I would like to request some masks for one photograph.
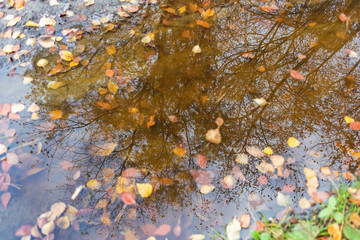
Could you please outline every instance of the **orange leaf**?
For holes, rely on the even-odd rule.
[[[49,76],[54,75],[62,71],[63,70],[63,66],[61,64],[57,64],[55,67],[50,70],[49,75],[51,75]]]
[[[354,130],[360,130],[360,122],[356,121],[350,123],[350,128]]]
[[[97,103],[96,101],[96,105],[100,106],[100,107],[105,109],[110,110],[113,108],[110,104],[102,101],[98,101]]]
[[[178,156],[182,157],[186,155],[186,148],[182,147],[177,147],[173,149],[172,148],[172,152]]]
[[[107,53],[110,55],[114,54],[116,51],[116,49],[114,45],[109,45],[111,46],[107,46],[106,49]]]
[[[331,239],[336,240],[341,240],[342,236],[340,229],[338,224],[334,224],[330,225],[328,229],[328,233],[334,237]]]
[[[15,0],[14,5],[15,9],[18,10],[24,7],[25,3],[25,0]]]
[[[51,120],[55,120],[61,118],[62,118],[62,110],[54,110],[50,112],[50,118]]]
[[[134,13],[138,11],[140,7],[138,6],[132,5],[134,6],[131,6],[126,10],[130,13]]]
[[[184,38],[189,38],[190,36],[190,31],[189,30],[185,30],[183,31],[181,36]]]
[[[121,195],[121,199],[125,204],[130,205],[134,205],[136,203],[135,196],[135,195],[129,192],[123,192]]]
[[[260,221],[257,221],[256,223],[257,227],[256,225],[256,231],[260,231],[259,232],[263,230],[265,225],[263,225],[265,224]]]
[[[208,28],[210,28],[210,24],[208,22],[201,20],[196,20],[196,24],[203,27]]]
[[[114,75],[114,71],[110,69],[107,69],[106,71],[106,75],[109,77],[113,77]]]
[[[304,79],[303,75],[299,72],[295,70],[290,70],[290,73],[291,77],[292,77],[299,80],[304,80]]]

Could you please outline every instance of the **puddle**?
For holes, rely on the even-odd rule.
[[[349,148],[358,151],[359,133],[350,129],[344,120],[344,116],[357,117],[359,112],[358,71],[359,59],[349,57],[349,49],[356,52],[359,48],[359,4],[355,1],[320,1],[307,6],[294,2],[293,7],[281,5],[281,9],[272,13],[267,13],[246,1],[211,3],[203,9],[213,9],[215,14],[205,19],[197,12],[191,12],[188,1],[179,1],[166,5],[145,5],[129,20],[113,22],[114,27],[103,28],[90,34],[84,32],[81,39],[68,45],[68,50],[83,61],[70,68],[70,62],[59,62],[59,50],[52,52],[45,50],[36,54],[33,59],[34,66],[42,57],[49,61],[47,67],[28,70],[23,75],[35,78],[25,100],[37,103],[41,108],[39,120],[26,122],[23,128],[28,130],[27,140],[40,139],[43,148],[36,165],[46,169],[36,178],[44,192],[34,195],[31,185],[25,194],[32,203],[42,196],[44,203],[34,206],[38,214],[28,213],[34,219],[43,212],[47,211],[54,201],[63,201],[79,208],[93,209],[80,223],[80,233],[74,230],[60,230],[55,239],[89,239],[130,239],[131,232],[141,239],[153,234],[153,225],[169,224],[172,228],[167,239],[187,239],[191,234],[198,233],[214,236],[214,229],[223,233],[223,227],[237,214],[262,209],[266,215],[273,217],[284,208],[276,205],[276,196],[286,183],[294,187],[294,192],[289,194],[295,207],[298,200],[307,195],[304,167],[318,170],[326,165],[335,170],[357,172],[357,156],[349,154]],[[270,147],[276,154],[295,159],[295,163],[285,163],[282,176],[260,172],[256,167],[263,161],[246,153],[246,146],[258,146],[261,150]],[[137,183],[151,183],[155,191],[147,198],[136,197],[136,205],[125,206],[116,194],[119,190],[118,177],[124,176],[124,172],[134,176]],[[196,160],[199,154],[207,158],[206,171],[215,177],[205,176],[203,180],[216,188],[210,193],[202,194],[192,175],[202,174]],[[70,197],[77,186],[87,183],[91,179],[101,180],[101,186],[95,190],[84,189],[74,202]],[[217,128],[216,118],[223,118],[224,124],[220,127],[221,143],[215,144],[205,140],[208,130]],[[234,187],[228,190],[221,181],[230,174],[236,177]],[[249,164],[239,164],[234,160],[241,152],[249,156]],[[286,142],[290,136],[301,142],[300,147],[290,148]],[[343,12],[353,20],[348,25],[337,17]],[[262,174],[269,179],[264,187],[258,180]],[[267,104],[260,106],[253,99],[266,98]],[[105,199],[109,206],[100,210],[98,202]],[[73,165],[70,170],[64,170],[60,164],[65,162]],[[297,70],[304,78],[291,76],[290,70]],[[186,5],[186,13],[171,12]],[[108,217],[112,224],[106,227],[101,221]],[[50,121],[50,114],[59,116],[61,110],[61,118]],[[235,173],[236,166],[242,170],[243,178]],[[328,183],[320,182],[321,190],[328,189]],[[106,147],[109,151],[104,153],[93,149]],[[202,51],[194,54],[193,49],[197,44]],[[74,175],[80,169],[81,177],[74,181]],[[145,37],[151,37],[154,33],[154,39],[145,44]],[[256,195],[264,201],[249,201]],[[181,233],[173,232],[176,226],[181,226]],[[50,126],[49,122],[56,123],[49,129],[38,129]],[[137,168],[138,172],[129,172],[131,168]],[[55,83],[62,83],[55,87],[48,87]],[[36,152],[37,145],[29,148]],[[109,143],[115,148],[109,150]]]

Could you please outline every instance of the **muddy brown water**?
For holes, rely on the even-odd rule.
[[[80,65],[51,76],[47,72],[57,64],[58,51],[51,53],[45,49],[36,53],[31,61],[35,64],[41,57],[49,60],[49,67],[44,69],[36,67],[27,70],[23,75],[33,77],[34,81],[24,94],[24,101],[37,103],[41,108],[39,120],[21,123],[17,127],[25,140],[42,139],[42,153],[35,156],[33,167],[45,167],[44,171],[22,183],[22,190],[12,189],[13,197],[8,213],[2,212],[1,232],[10,239],[16,229],[23,224],[35,224],[37,216],[48,210],[52,203],[61,201],[79,208],[95,209],[96,203],[104,198],[110,186],[115,186],[115,180],[97,190],[83,190],[75,201],[71,201],[71,195],[77,185],[84,184],[90,179],[103,179],[103,170],[108,167],[115,170],[115,179],[128,168],[146,169],[146,174],[135,181],[146,182],[164,179],[157,190],[148,198],[137,198],[137,204],[126,208],[119,222],[113,221],[123,207],[120,200],[110,203],[106,211],[110,212],[113,223],[106,227],[98,220],[104,210],[95,210],[83,217],[79,232],[71,229],[56,231],[55,239],[123,239],[126,231],[134,231],[141,240],[147,238],[142,228],[145,224],[168,224],[173,228],[180,222],[182,233],[178,238],[172,232],[165,236],[169,239],[187,239],[190,234],[203,233],[209,238],[214,235],[214,230],[224,233],[223,227],[235,216],[245,212],[261,210],[268,216],[273,217],[284,208],[276,204],[277,193],[286,184],[294,185],[295,191],[290,194],[295,210],[297,201],[307,195],[303,167],[318,170],[325,165],[340,171],[357,171],[358,159],[348,154],[348,148],[358,150],[359,138],[358,132],[348,128],[344,121],[344,116],[359,117],[359,58],[350,58],[346,50],[359,51],[359,17],[360,4],[356,1],[321,1],[304,3],[294,2],[292,7],[278,0],[279,11],[267,13],[257,8],[263,4],[240,0],[236,2],[210,2],[209,8],[214,9],[215,15],[209,18],[210,28],[198,26],[195,21],[201,18],[199,13],[171,14],[160,4],[144,5],[130,19],[114,21],[115,29],[106,33],[101,29],[91,34],[85,33],[81,39],[69,45],[69,51],[90,62],[87,66]],[[284,165],[290,172],[289,177],[270,177],[266,186],[259,186],[258,177],[262,174],[255,168],[262,160],[249,156],[249,165],[241,165],[235,162],[236,154],[245,153],[245,147],[254,145],[263,148],[270,146],[276,154],[296,160],[294,164]],[[207,157],[207,170],[214,172],[215,191],[205,195],[200,192],[189,171],[197,169],[196,158],[199,153]],[[230,174],[234,166],[239,166],[247,181],[237,180],[234,189],[226,189],[220,184],[223,177]],[[222,140],[220,144],[209,143],[205,138],[206,131],[216,128],[215,119],[222,117],[225,123],[220,129]],[[110,155],[102,157],[91,154],[91,146],[112,142],[118,144]],[[50,121],[49,113],[54,110],[63,110],[63,118],[54,121],[57,127],[50,131],[42,131],[35,127]],[[99,88],[107,89],[110,80],[120,86],[116,94],[99,94]],[[248,204],[248,197],[255,194],[264,199],[266,208]],[[289,137],[296,137],[302,144],[296,148],[289,148],[286,143]],[[187,0],[163,3],[174,9],[188,5]],[[302,81],[290,77],[289,69],[298,70],[306,78]],[[156,34],[154,40],[146,45],[140,41],[149,32]],[[178,146],[186,147],[186,154],[182,158],[171,151]],[[71,161],[75,167],[68,171],[61,168],[60,161]],[[257,106],[252,99],[264,97],[270,103],[264,106]],[[49,81],[61,82],[65,85],[54,90],[47,87]],[[347,25],[337,17],[343,12],[353,20]],[[114,45],[117,51],[110,56],[105,48]],[[111,78],[105,74],[110,65],[116,76]],[[72,174],[81,169],[81,177],[74,182]],[[192,47],[200,45],[201,53],[193,54]],[[321,181],[321,190],[329,190],[329,184]],[[178,122],[169,121],[168,115],[176,115]],[[36,152],[37,146],[31,145],[26,151]],[[147,124],[154,115],[154,124],[148,128]],[[249,232],[244,230],[242,237],[247,239]],[[173,181],[172,185],[163,184],[169,179]],[[138,112],[130,113],[131,108],[136,108]],[[129,34],[132,29],[137,34]],[[307,56],[301,60],[300,54]]]

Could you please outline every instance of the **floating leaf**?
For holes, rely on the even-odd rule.
[[[266,176],[262,175],[260,175],[258,179],[259,184],[262,185],[266,185],[268,182],[268,180]]]
[[[59,88],[65,85],[65,83],[61,82],[60,82],[53,81],[49,82],[47,86],[49,87],[47,88],[53,89],[54,89],[54,90]]]
[[[92,179],[88,181],[86,185],[86,187],[92,190],[96,190],[100,188],[101,187],[101,183],[100,181],[95,179]]]
[[[193,235],[189,236],[189,240],[201,240],[205,239],[205,235],[201,234],[191,234]]]
[[[119,87],[118,86],[115,82],[111,81],[109,81],[108,84],[108,88],[111,93],[116,94],[118,90]]]
[[[190,170],[190,172],[193,177],[195,181],[196,182],[201,185],[210,185],[212,180],[214,176],[214,173],[210,171],[198,170]]]
[[[241,225],[241,229],[242,228],[246,229],[249,228],[251,220],[250,214],[243,214],[239,219]]]
[[[182,147],[177,147],[173,149],[172,148],[172,152],[176,155],[182,157],[186,155],[186,148]]]
[[[256,98],[252,100],[254,101],[254,102],[260,106],[265,106],[268,102],[263,98]]]
[[[208,22],[201,20],[196,20],[196,24],[205,28],[210,28],[210,24]]]
[[[267,147],[262,151],[265,153],[269,155],[272,155],[273,154],[273,150],[269,147]]]
[[[262,158],[266,156],[266,154],[257,147],[255,146],[247,146],[246,149],[247,152],[252,156],[256,158]]]
[[[356,121],[350,123],[350,128],[354,130],[360,130],[360,122]]]
[[[216,144],[220,144],[221,142],[221,135],[219,129],[220,128],[215,128],[217,129],[211,129],[207,131],[206,135],[206,139],[210,142]]]
[[[139,178],[143,176],[142,172],[138,169],[134,168],[128,168],[126,169],[122,172],[122,176],[126,178]]]
[[[22,236],[29,236],[31,234],[31,230],[33,226],[31,225],[25,225],[21,226],[15,233],[15,236],[21,237]]]
[[[39,24],[34,22],[30,20],[26,22],[25,25],[25,26],[34,27],[39,27]]]
[[[114,45],[111,45],[106,47],[106,52],[110,55],[114,54],[116,51],[116,49]]]
[[[42,234],[47,236],[55,230],[55,225],[53,221],[51,221],[47,223],[41,228],[41,232]]]
[[[283,165],[285,161],[284,157],[283,157],[279,155],[273,155],[269,157],[274,166],[275,166],[279,167]]]
[[[221,183],[223,187],[227,189],[231,189],[233,188],[235,184],[235,180],[233,176],[232,175],[228,175],[224,177],[222,181],[221,179]]]
[[[201,53],[202,50],[201,49],[199,45],[195,45],[192,49],[192,51],[194,54]]]
[[[228,240],[239,240],[240,238],[241,225],[235,215],[233,219],[226,227],[226,236]]]
[[[267,162],[263,160],[258,166],[255,167],[261,172],[264,173],[264,174],[269,172],[272,173],[275,171],[275,170],[272,164],[268,163]]]
[[[301,209],[307,209],[311,207],[311,205],[309,201],[305,198],[301,198],[299,201],[299,205]]]
[[[74,57],[72,53],[68,51],[64,50],[62,51],[60,51],[59,54],[61,58],[62,59],[68,62],[74,59]]]
[[[110,218],[111,213],[109,212],[104,212],[100,217],[100,221],[106,226],[110,226],[112,223],[111,219]]]
[[[206,169],[207,165],[207,161],[206,157],[200,154],[199,154],[196,159],[196,163],[200,168],[205,169]]]
[[[140,8],[140,7],[136,5],[131,5],[133,6],[129,6],[127,9],[127,10],[129,13],[133,13],[137,12]]]
[[[295,187],[294,186],[289,184],[285,184],[282,189],[282,192],[287,193],[291,193],[295,191]]]
[[[332,174],[332,173],[329,167],[322,167],[320,170],[322,174],[326,175],[327,176],[331,176]]]
[[[332,234],[332,239],[335,240],[341,240],[342,236],[341,231],[339,226],[340,225],[336,223],[331,225],[330,225],[328,229],[328,232],[331,236]]]
[[[277,200],[277,204],[280,206],[284,206],[285,207],[289,205],[290,201],[291,201],[289,196],[285,195],[280,192],[278,192]]]
[[[52,110],[49,115],[51,120],[56,120],[62,118],[62,110]]]
[[[58,220],[57,218],[56,224],[59,228],[63,229],[67,229],[70,225],[70,222],[68,217],[66,216],[62,217],[61,216]]]
[[[150,196],[152,194],[153,188],[151,184],[147,183],[136,183],[137,190],[141,197],[145,198]]]
[[[299,80],[304,80],[304,79],[303,75],[299,72],[295,70],[290,70],[290,73],[291,77],[292,77]]]
[[[113,169],[109,168],[105,168],[103,171],[104,181],[107,182],[108,182],[114,179],[115,175],[115,171]]]
[[[7,209],[8,203],[9,203],[11,198],[11,194],[8,192],[4,192],[6,193],[2,194],[1,199],[2,205],[3,205],[5,210]]]
[[[91,147],[91,152],[99,156],[107,156],[111,154],[114,150],[117,145],[118,144],[112,143],[104,143],[106,144],[99,145],[95,145]]]
[[[32,168],[34,169],[30,169],[26,174],[26,176],[29,176],[34,175],[38,173],[43,170],[45,169],[43,168]]]
[[[130,205],[134,205],[136,203],[135,196],[135,195],[129,192],[125,192],[121,193],[121,199],[125,204]]]
[[[85,186],[83,185],[79,186],[75,189],[75,190],[71,197],[72,200],[75,200],[81,191]]]
[[[287,142],[288,146],[294,148],[292,147],[296,147],[300,145],[300,142],[296,139],[293,137],[289,137],[291,138],[288,138]]]
[[[201,193],[203,194],[207,194],[211,192],[215,189],[215,186],[213,185],[201,185],[200,190]]]
[[[159,226],[154,233],[154,235],[164,236],[168,234],[171,230],[171,226],[167,224],[163,224]]]
[[[248,158],[248,156],[244,153],[239,153],[241,154],[237,154],[235,161],[238,163],[243,164],[247,164],[249,163]]]

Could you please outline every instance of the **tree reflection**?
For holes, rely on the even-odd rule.
[[[138,220],[145,216],[154,221],[166,216],[166,212],[179,211],[178,216],[185,209],[191,212],[199,200],[210,201],[216,205],[214,211],[196,210],[199,218],[213,219],[217,217],[224,199],[239,204],[249,193],[259,191],[271,198],[275,196],[273,192],[286,183],[294,185],[297,192],[295,198],[300,198],[304,193],[303,167],[311,161],[316,162],[316,168],[327,165],[339,168],[345,159],[351,168],[356,160],[347,155],[346,148],[353,148],[360,142],[357,132],[349,130],[342,119],[346,115],[356,117],[359,112],[357,85],[354,81],[359,75],[358,69],[359,61],[348,57],[344,49],[356,49],[359,42],[358,12],[359,8],[357,1],[328,1],[308,6],[283,7],[279,13],[266,13],[258,8],[259,4],[244,0],[229,4],[210,2],[217,14],[210,22],[212,27],[208,29],[196,25],[195,20],[200,14],[192,13],[175,17],[154,5],[144,7],[141,15],[134,16],[130,21],[117,23],[116,30],[101,34],[88,34],[78,41],[72,51],[85,45],[85,51],[76,54],[89,61],[87,66],[78,66],[52,76],[40,69],[26,73],[37,79],[28,98],[42,106],[41,121],[48,122],[50,110],[62,109],[65,114],[54,131],[41,133],[47,135],[49,142],[45,148],[57,159],[70,159],[82,172],[86,179],[100,179],[104,168],[114,168],[116,180],[126,168],[133,167],[146,170],[145,182],[153,179],[172,178],[175,184],[169,186],[162,185],[152,196],[137,207]],[[296,157],[298,163],[287,166],[291,173],[290,178],[273,180],[266,188],[258,186],[257,180],[260,174],[254,167],[260,163],[260,159],[251,159],[250,164],[241,168],[248,182],[240,181],[232,191],[220,187],[219,180],[230,172],[235,165],[235,156],[250,145],[255,145],[264,148],[270,145],[276,153]],[[197,168],[194,161],[198,153],[207,157],[209,169],[216,172],[216,192],[204,197],[198,191],[188,170]],[[214,120],[221,116],[226,123],[221,129],[222,143],[218,145],[208,143],[204,138],[206,131],[216,127]],[[118,145],[110,156],[102,157],[91,155],[91,146],[113,141]],[[291,136],[303,140],[301,150],[291,151],[286,147],[286,139]],[[109,81],[114,81],[120,88],[116,94],[99,94],[99,87],[106,89]],[[94,192],[88,204],[93,206],[102,198],[110,185]],[[187,151],[186,157],[178,157],[170,151],[177,146],[185,146]],[[155,32],[155,40],[149,44],[141,44],[141,38],[148,32]],[[46,88],[48,81],[62,81],[66,86],[54,90]],[[305,82],[290,77],[289,69],[300,71],[305,77]],[[342,11],[353,20],[348,27],[337,18]],[[263,97],[270,103],[264,106],[257,106],[252,99]],[[310,150],[318,151],[322,158],[313,158],[305,153]],[[196,55],[190,51],[194,45],[201,45],[202,52]],[[106,51],[106,46],[115,45],[116,53],[110,56]],[[116,72],[115,77],[108,78],[104,72],[110,68]],[[122,209],[122,203],[117,200],[109,209]],[[169,115],[176,115],[180,122],[173,123],[168,120]],[[155,124],[148,129],[147,125],[153,115]],[[171,23],[169,27],[159,23],[164,19]],[[130,223],[134,221],[124,216],[121,221]],[[178,8],[185,3],[174,3],[171,7]],[[57,57],[55,53],[51,58],[54,67]],[[184,38],[183,31],[189,31],[189,38]],[[135,35],[128,34],[132,28],[136,31]],[[44,57],[43,52],[33,60]]]

